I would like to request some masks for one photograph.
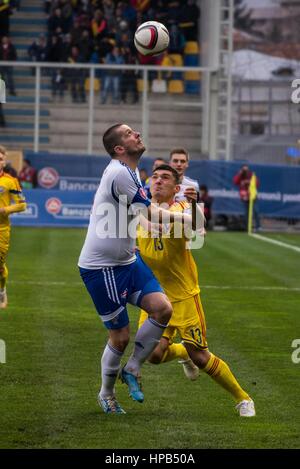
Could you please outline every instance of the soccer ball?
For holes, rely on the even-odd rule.
[[[149,21],[144,23],[139,26],[135,33],[134,39],[134,43],[136,48],[141,54],[146,56],[150,55],[158,55],[167,49],[169,42],[169,33],[166,27],[161,23],[154,21]]]

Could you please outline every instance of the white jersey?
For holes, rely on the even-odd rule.
[[[102,267],[122,265],[128,265],[136,260],[135,251],[136,243],[135,234],[136,230],[132,226],[129,234],[130,222],[135,218],[135,210],[147,206],[151,203],[145,194],[140,181],[138,170],[134,171],[129,168],[126,164],[118,160],[113,159],[107,167],[104,172],[94,199],[89,225],[85,241],[78,262],[79,267],[90,269],[97,269]],[[131,209],[131,214],[128,215],[128,209]],[[138,208],[135,204],[139,204]]]
[[[199,185],[197,181],[186,176],[184,176],[180,185],[180,190],[175,196],[175,201],[178,202],[186,199],[184,195],[185,190],[189,187],[194,187],[196,190],[198,194],[199,192]]]

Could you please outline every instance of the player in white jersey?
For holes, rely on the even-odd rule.
[[[175,196],[175,201],[178,202],[186,199],[184,194],[187,188],[194,188],[197,192],[199,199],[199,185],[197,181],[184,175],[189,163],[189,155],[187,151],[183,148],[174,148],[170,153],[170,158],[169,162],[170,166],[174,168],[178,172],[180,180],[180,190]]]
[[[106,413],[125,413],[116,399],[114,386],[120,370],[120,362],[129,340],[129,321],[126,307],[127,303],[134,304],[147,311],[149,318],[138,331],[135,337],[135,344],[133,352],[120,373],[121,380],[128,385],[130,397],[139,402],[143,402],[144,396],[140,386],[140,367],[157,345],[172,314],[172,306],[152,272],[140,258],[136,258],[135,249],[136,225],[139,219],[135,215],[144,208],[143,213],[148,219],[154,213],[162,223],[162,215],[169,215],[169,221],[191,222],[190,215],[163,210],[152,204],[146,196],[141,184],[137,170],[138,162],[145,149],[139,133],[124,124],[116,124],[108,129],[103,136],[103,143],[112,160],[105,170],[95,197],[88,230],[78,263],[81,276],[100,316],[109,333],[109,339],[102,356],[101,363],[102,384],[97,400]]]

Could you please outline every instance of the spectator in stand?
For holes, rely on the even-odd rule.
[[[106,57],[108,53],[110,53],[115,45],[115,41],[110,38],[111,37],[106,36],[98,43],[97,48],[99,60],[99,63],[104,63],[105,61],[105,57]]]
[[[78,18],[75,18],[74,21],[73,25],[70,31],[71,37],[72,38],[71,42],[74,44],[78,44],[80,41],[83,29]]]
[[[1,41],[0,50],[0,61],[17,61],[17,55],[16,50],[14,46],[11,42],[8,36],[3,36]],[[4,66],[6,67],[0,67],[0,73],[7,85],[9,93],[14,96],[16,96],[14,81],[13,76],[13,67]]]
[[[29,159],[24,159],[21,171],[19,173],[18,178],[21,184],[22,188],[26,189],[30,189],[38,187],[37,186],[37,172],[35,168],[31,166],[31,163]]]
[[[84,87],[86,75],[86,71],[83,69],[79,69],[66,69],[65,74],[67,75],[69,84],[70,84],[73,103],[82,102],[82,103],[86,101],[85,87]],[[68,59],[68,63],[79,63],[83,62],[78,46],[72,46],[71,53]]]
[[[181,10],[180,3],[179,1],[169,1],[168,4],[167,24],[165,25],[169,28],[172,24],[177,24],[179,23]]]
[[[209,194],[208,189],[206,185],[202,185],[200,186],[199,195],[199,202],[204,204],[204,214],[206,222],[205,226],[207,230],[211,228],[212,218],[212,209],[213,199]]]
[[[62,16],[61,9],[56,7],[52,15],[51,14],[48,20],[48,29],[50,36],[51,36],[57,33],[57,29],[60,28],[62,32],[64,29],[65,22]]]
[[[133,7],[139,12],[145,13],[150,7],[152,2],[150,1],[152,0],[131,0],[130,2]]]
[[[62,42],[61,38],[55,35],[52,35],[50,39],[50,44],[49,42],[48,50],[47,61],[52,62],[61,62],[62,60],[62,51],[63,47],[62,46]]]
[[[61,99],[64,97],[65,86],[64,69],[55,69],[52,73],[51,84],[52,90],[52,94],[53,98],[55,98],[58,94]]]
[[[127,104],[127,94],[130,93],[132,94],[132,104],[138,103],[139,97],[137,86],[137,82],[138,72],[134,70],[125,70],[122,72],[121,89],[121,101]],[[136,65],[138,62],[136,55],[132,52],[131,48],[127,46],[123,48],[123,52],[124,60],[126,64]]]
[[[103,0],[103,8],[104,16],[107,22],[107,26],[109,31],[115,26],[115,6],[113,2],[113,0]]]
[[[90,61],[91,53],[92,55],[93,46],[93,42],[91,39],[89,31],[90,30],[84,29],[82,33],[80,42],[78,44],[80,56],[82,60],[82,61],[86,63]]]
[[[248,231],[249,204],[250,194],[249,190],[251,179],[254,174],[247,165],[244,165],[239,171],[233,178],[233,183],[239,187],[239,195],[244,207],[244,212],[245,230]],[[257,206],[257,196],[253,203],[253,212],[255,223],[255,229],[258,230],[260,229],[260,223],[258,211]],[[260,187],[259,186],[259,180],[255,175],[256,179],[256,188]]]
[[[44,62],[47,60],[48,50],[47,46],[46,37],[45,36],[41,34],[37,40],[34,40],[28,49],[28,55],[31,61],[34,62]],[[32,68],[32,75],[36,74],[35,73],[35,68]]]
[[[124,19],[128,24],[131,31],[135,31],[137,26],[137,12],[135,8],[131,5],[129,0],[125,0],[121,3],[123,3],[122,15]]]
[[[123,45],[122,42],[125,36],[128,43],[133,44],[133,32],[130,30],[128,22],[126,20],[122,20],[118,23],[117,24],[116,37],[116,41],[118,45],[121,44]]]
[[[72,40],[72,38],[71,33],[67,33],[69,34],[64,35],[61,45],[60,52],[60,61],[63,62],[67,62],[70,55],[72,46],[77,44],[76,42]]]
[[[63,21],[63,33],[65,34],[69,32],[72,26],[73,15],[73,11],[72,7],[71,2],[70,0],[60,0],[59,3],[61,10],[61,14]]]
[[[105,37],[108,31],[107,30],[107,22],[105,18],[104,17],[103,11],[99,9],[98,8],[95,12],[91,21],[90,28],[91,26],[92,37],[97,41],[99,41]]]
[[[10,12],[11,14],[10,7],[10,1],[8,0],[0,0],[0,36],[8,36],[10,31]]]
[[[168,52],[171,54],[183,54],[184,48],[186,42],[185,38],[177,24],[172,24],[169,29],[170,42],[169,43]]]
[[[162,23],[163,24],[167,25],[168,17],[168,9],[166,4],[167,3],[162,0],[158,0],[156,3],[156,6],[154,7],[155,15],[154,19],[157,21]],[[144,20],[148,21],[153,19],[154,18],[149,16]]]
[[[107,99],[108,93],[112,87],[112,100],[113,104],[119,104],[120,100],[120,87],[122,74],[122,70],[115,70],[111,69],[106,71],[105,72],[103,80],[103,86],[101,90],[101,104],[105,104]],[[118,65],[124,64],[124,58],[122,55],[119,47],[114,46],[111,52],[106,55],[105,64]]]
[[[199,33],[198,28],[200,16],[200,10],[195,0],[187,0],[186,4],[182,5],[180,13],[179,25],[187,41],[198,41],[199,37]]]
[[[37,40],[34,40],[28,49],[28,54],[31,61],[36,62],[41,62],[46,61],[48,49],[47,51],[47,43],[46,38],[42,33]]]

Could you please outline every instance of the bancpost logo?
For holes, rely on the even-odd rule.
[[[53,197],[46,200],[45,207],[48,213],[53,214],[51,215],[56,215],[60,212],[62,208],[62,204],[61,200],[55,197]]]
[[[38,174],[38,184],[42,187],[47,189],[51,189],[55,187],[57,184],[59,180],[59,175],[57,171],[54,168],[50,167],[45,167],[40,170]]]
[[[1,104],[6,103],[6,87],[5,83],[3,79],[2,80],[0,75],[0,102]]]

